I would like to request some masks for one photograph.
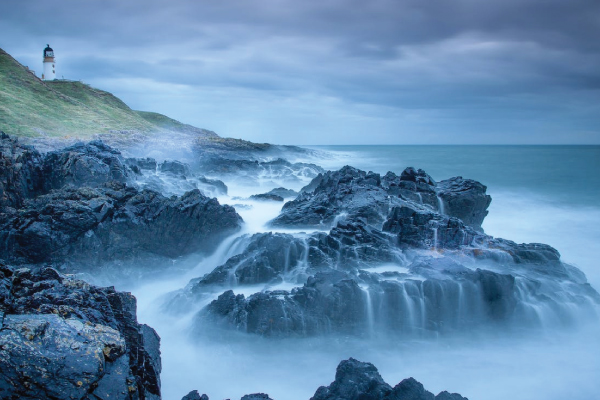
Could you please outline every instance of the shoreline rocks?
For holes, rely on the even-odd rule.
[[[48,267],[36,269],[14,268],[0,263],[0,387],[0,397],[4,399],[41,399],[60,398],[87,399],[89,395],[99,398],[141,399],[160,400],[160,339],[153,329],[136,321],[136,300],[130,293],[118,292],[111,288],[99,288],[82,281],[69,278]]]
[[[353,358],[339,362],[337,367],[334,381],[328,386],[320,386],[309,400],[467,400],[469,399],[456,393],[442,391],[436,396],[425,389],[423,385],[412,377],[403,380],[393,388],[383,380],[376,367],[371,363],[359,361]],[[259,393],[243,396],[240,400],[272,400],[267,394]],[[192,391],[181,400],[210,400],[204,393],[201,398],[197,391]]]

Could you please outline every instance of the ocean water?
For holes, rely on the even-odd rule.
[[[328,385],[334,378],[336,365],[343,359],[350,357],[374,363],[386,381],[392,385],[411,376],[423,383],[426,388],[436,394],[442,390],[460,393],[472,400],[590,399],[598,396],[600,371],[600,322],[593,320],[572,329],[508,335],[502,334],[388,342],[363,341],[345,337],[276,340],[247,335],[234,335],[224,338],[190,336],[190,325],[194,312],[206,303],[185,315],[172,315],[161,307],[169,292],[182,288],[190,279],[211,271],[236,252],[235,240],[240,234],[266,231],[265,223],[278,214],[281,204],[253,202],[242,198],[264,192],[283,184],[267,177],[258,185],[243,186],[225,181],[230,189],[229,195],[219,197],[220,202],[236,206],[246,223],[242,232],[226,240],[214,254],[198,259],[194,269],[168,280],[143,282],[132,287],[119,287],[133,292],[138,299],[139,320],[155,328],[161,337],[163,397],[168,400],[178,400],[192,389],[208,394],[211,399],[239,398],[244,394],[259,392],[269,393],[276,400],[308,400],[320,385]],[[597,260],[600,240],[600,146],[320,146],[313,158],[293,161],[314,162],[329,170],[348,165],[381,173],[392,171],[398,174],[408,166],[425,169],[436,181],[459,175],[478,180],[487,186],[493,201],[483,226],[487,234],[520,242],[538,242],[551,244],[561,252],[563,260],[579,267],[596,289],[600,288],[600,264]],[[309,181],[300,181],[285,186],[297,190]],[[246,295],[261,288],[248,288]]]

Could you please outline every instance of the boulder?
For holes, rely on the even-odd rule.
[[[374,365],[370,363],[361,362],[351,357],[350,359],[340,362],[336,370],[335,380],[328,387],[322,386],[317,389],[314,396],[309,400],[383,400],[392,389],[383,379]]]
[[[491,202],[491,196],[486,194],[487,187],[479,182],[469,179],[463,179],[461,176],[441,181],[437,184],[436,189],[437,195],[440,199],[442,207],[442,212],[447,215],[458,218],[464,222],[464,224],[482,232],[481,224],[488,213],[487,209]]]
[[[161,172],[176,175],[190,176],[190,170],[189,165],[176,160],[166,160],[159,164],[158,168]]]
[[[192,390],[194,391],[191,391],[185,396],[180,400],[209,400],[208,396],[204,394],[201,397],[197,390]]]
[[[1,299],[0,308],[3,317],[0,321],[0,397],[4,399],[48,399],[63,398],[84,399],[91,395],[95,398],[143,399],[160,399],[160,365],[159,337],[153,329],[137,322],[135,298],[130,293],[118,292],[111,288],[99,288],[78,280],[69,278],[48,267],[37,269],[15,269],[1,264],[0,287],[10,287],[10,296]]]

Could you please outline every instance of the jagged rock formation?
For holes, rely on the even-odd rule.
[[[328,387],[321,386],[310,400],[361,400],[365,399],[374,400],[469,400],[455,393],[451,394],[445,391],[435,396],[430,392],[424,389],[423,385],[413,378],[405,379],[393,388],[383,380],[375,366],[370,363],[362,362],[351,358],[340,363],[337,368],[335,379]]]
[[[77,267],[101,265],[108,262],[141,262],[149,265],[164,263],[165,259],[174,258],[192,253],[213,250],[221,239],[239,229],[242,220],[232,207],[220,205],[217,200],[206,197],[197,188],[177,197],[168,198],[153,190],[139,190],[126,184],[133,172],[125,163],[119,152],[99,142],[75,145],[60,151],[51,152],[42,158],[34,148],[20,145],[17,141],[4,137],[2,141],[3,150],[0,161],[8,167],[2,171],[4,177],[2,189],[6,205],[0,213],[0,252],[6,260],[16,263],[68,262]],[[151,160],[145,160],[147,166],[152,164]],[[161,165],[179,165],[173,162]]]
[[[0,251],[9,262],[26,263],[59,262],[70,261],[85,265],[98,265],[111,261],[149,261],[154,256],[173,258],[195,252],[213,250],[221,239],[239,228],[241,219],[232,207],[219,205],[218,200],[206,198],[197,190],[191,191],[180,197],[166,198],[158,193],[148,190],[140,191],[115,182],[111,182],[97,188],[67,188],[27,201],[19,212],[3,215],[0,219]]]
[[[438,184],[423,171],[408,167],[399,177],[390,171],[383,178],[378,174],[359,170],[350,166],[346,166],[340,170],[322,174],[315,178],[301,193],[296,199],[285,204],[280,215],[271,222],[273,226],[302,227],[330,227],[340,215],[353,220],[359,218],[372,225],[380,227],[385,221],[392,208],[406,206],[421,210],[441,213],[451,217],[466,218],[465,224],[481,231],[481,224],[492,198],[485,194],[486,187],[474,181],[457,178]]]
[[[46,193],[53,189],[59,189],[66,186],[81,187],[95,187],[113,181],[124,183],[128,181],[131,173],[121,153],[100,141],[93,141],[88,143],[80,143],[55,151],[45,154],[43,166],[43,176],[44,188]]]
[[[340,362],[336,370],[335,380],[328,386],[320,386],[310,400],[468,400],[467,398],[455,393],[443,391],[436,396],[426,390],[421,383],[411,377],[403,380],[393,388],[383,380],[377,369],[373,364],[351,358]],[[240,400],[271,400],[267,394],[260,393],[243,396]],[[202,394],[201,398],[196,390],[181,399],[185,400],[209,400],[208,396]]]
[[[138,323],[136,317],[136,300],[130,293],[118,292],[111,288],[99,288],[78,280],[67,278],[51,268],[46,267],[35,270],[22,268],[17,270],[0,262],[0,398],[5,399],[80,399],[113,398],[137,400],[148,399],[160,399],[160,375],[161,367],[158,335],[152,328]]]
[[[205,323],[266,336],[306,336],[339,333],[358,336],[391,335],[426,336],[490,326],[539,327],[552,320],[567,324],[577,319],[577,313],[592,315],[600,297],[577,269],[561,262],[559,252],[544,244],[519,244],[487,235],[457,218],[438,211],[436,184],[424,171],[409,168],[399,177],[389,172],[382,180],[379,175],[345,167],[341,170],[318,176],[294,201],[288,203],[273,223],[277,225],[293,226],[337,220],[328,233],[318,232],[302,236],[278,233],[263,233],[247,238],[242,251],[204,276],[193,280],[169,300],[171,309],[190,309],[185,303],[207,298],[229,287],[197,315],[197,327],[201,330]],[[446,203],[459,205],[471,204],[482,216],[489,204],[484,186],[461,179],[457,190]],[[235,295],[236,286],[266,284],[264,291],[249,296]],[[297,286],[291,290],[270,289],[283,282]],[[471,201],[474,197],[482,200],[477,204]]]

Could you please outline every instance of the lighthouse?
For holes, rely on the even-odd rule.
[[[43,69],[42,80],[54,80],[56,76],[55,67],[55,58],[53,49],[48,44],[43,53]]]

